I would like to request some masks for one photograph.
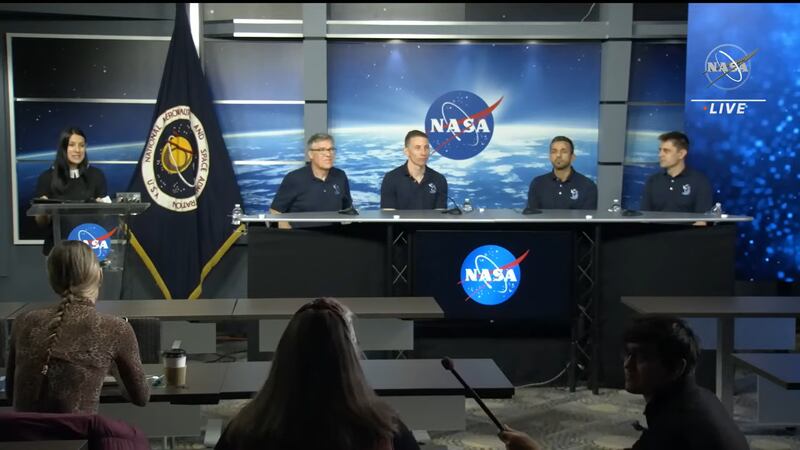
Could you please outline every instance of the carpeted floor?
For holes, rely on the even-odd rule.
[[[565,388],[526,388],[517,390],[515,397],[509,400],[486,400],[487,406],[507,425],[527,432],[539,442],[544,450],[576,450],[621,449],[630,447],[639,434],[631,425],[636,420],[646,423],[641,413],[644,407],[643,398],[617,390],[602,390],[598,396],[585,389],[571,393]],[[483,450],[504,449],[503,445],[496,436],[494,426],[475,402],[469,399],[466,403],[467,417],[467,430],[454,432],[430,432],[431,441],[421,447],[472,450]],[[800,449],[800,436],[792,430],[759,430],[757,434],[748,435],[752,450],[781,450]],[[245,401],[225,401],[217,405],[206,407],[205,414],[212,418],[230,418],[244,405]],[[744,423],[753,415],[755,406],[752,394],[743,394],[736,397],[735,417]],[[178,438],[175,448],[204,448],[199,437]],[[153,450],[164,448],[162,440],[152,439]]]
[[[486,404],[504,424],[528,433],[546,450],[579,450],[624,449],[633,444],[639,434],[631,425],[636,420],[646,423],[642,414],[645,405],[642,397],[633,395],[621,390],[602,389],[599,395],[594,395],[584,387],[571,394],[567,388],[554,387],[517,388],[515,398],[507,400],[486,400]],[[454,432],[430,432],[430,441],[423,444],[422,450],[488,450],[505,448],[496,436],[496,429],[474,400],[466,400],[466,430]],[[752,450],[800,450],[800,433],[795,429],[764,429],[747,425],[754,419],[757,406],[752,386],[735,396],[734,418],[744,427]],[[193,355],[191,359],[200,361],[227,360],[240,360],[244,358],[244,342],[230,342],[219,345],[220,355]],[[247,401],[224,401],[217,405],[202,407],[207,418],[231,419]],[[204,449],[202,430],[198,430],[198,436],[176,438],[167,448]],[[165,449],[164,439],[151,439],[151,445],[154,450]]]

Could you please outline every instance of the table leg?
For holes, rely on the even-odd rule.
[[[732,355],[734,348],[734,318],[730,317],[717,318],[717,344],[716,367],[716,393],[727,412],[733,416],[733,397],[734,375],[734,367],[732,359]]]

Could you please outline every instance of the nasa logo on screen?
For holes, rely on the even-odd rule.
[[[733,44],[720,44],[709,52],[706,58],[704,66],[704,73],[710,85],[723,90],[733,90],[738,88],[745,84],[751,75],[752,65],[751,59],[759,49],[757,49],[749,53],[738,46]]]
[[[99,261],[104,261],[110,252],[111,238],[116,230],[116,227],[110,231],[106,231],[102,226],[92,223],[85,223],[77,226],[68,234],[68,240],[73,240],[82,241],[92,249]]]
[[[503,303],[510,299],[516,292],[521,281],[520,263],[527,257],[529,250],[516,258],[509,250],[497,245],[485,245],[475,249],[467,256],[462,264],[460,274],[461,285],[468,297],[479,304],[491,306]]]
[[[503,97],[490,106],[479,96],[469,91],[450,91],[437,98],[430,106],[425,119],[425,130],[428,135],[431,147],[443,156],[455,160],[462,160],[474,157],[486,148],[492,138],[495,124],[492,112],[502,103]]]
[[[727,92],[737,89],[745,84],[750,78],[752,71],[752,60],[758,49],[748,52],[738,45],[726,43],[714,47],[706,56],[703,73],[708,82],[706,88],[713,87]],[[708,98],[701,99],[690,99],[690,103],[701,103],[703,111],[712,116],[742,116],[755,103],[765,103],[766,99],[750,98],[746,99],[724,98],[720,99]]]
[[[192,112],[189,106],[179,105],[167,110],[156,119],[147,141],[142,159],[141,170],[144,183],[152,200],[162,207],[177,212],[188,212],[197,209],[197,201],[208,181],[210,161],[208,141],[202,123]]]

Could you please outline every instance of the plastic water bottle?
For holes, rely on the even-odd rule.
[[[619,199],[614,198],[616,199],[613,199],[611,207],[608,210],[608,212],[617,213],[621,211],[621,205]]]
[[[241,224],[241,219],[243,216],[243,211],[240,205],[241,204],[235,204],[234,209],[233,207],[231,218],[232,216],[232,224],[237,226]]]
[[[462,208],[464,212],[471,212],[473,211],[473,207],[469,198],[466,198],[464,201],[463,208]]]
[[[716,217],[721,217],[722,213],[721,203],[717,202],[714,206],[711,211],[711,214]]]

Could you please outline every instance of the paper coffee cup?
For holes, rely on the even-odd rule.
[[[186,382],[186,363],[187,359],[185,350],[181,349],[171,349],[164,352],[163,356],[164,366],[165,382],[167,386],[185,386]]]

